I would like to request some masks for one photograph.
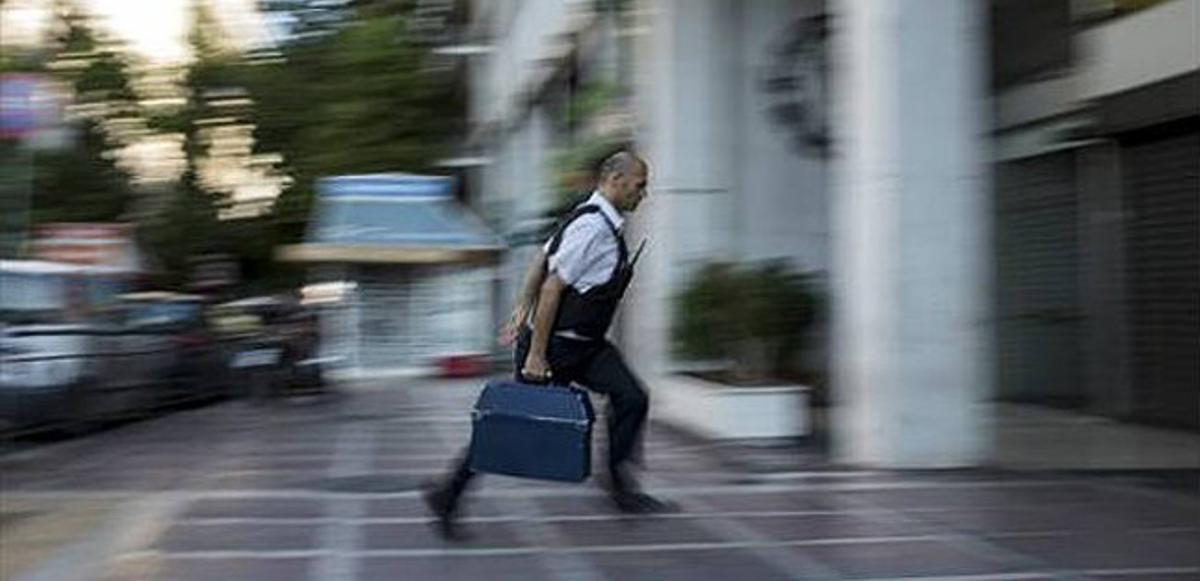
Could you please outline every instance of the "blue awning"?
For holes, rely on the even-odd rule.
[[[501,240],[477,217],[453,198],[451,178],[405,174],[373,174],[324,178],[317,183],[316,215],[310,226],[305,243],[281,249],[280,259],[304,262],[352,262],[433,263],[490,260],[503,248]]]

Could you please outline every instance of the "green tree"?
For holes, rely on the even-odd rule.
[[[294,180],[277,205],[277,220],[285,236],[292,240],[302,235],[312,208],[313,182],[321,176],[384,171],[428,171],[434,161],[446,153],[450,141],[462,128],[462,97],[448,73],[430,70],[428,49],[410,39],[405,26],[411,3],[392,0],[350,3],[353,13],[347,16],[344,8],[317,20],[322,25],[306,27],[304,34],[293,35],[279,49],[282,57],[247,67],[247,85],[258,106],[255,111],[256,141],[263,151],[283,153],[287,171]],[[281,4],[308,9],[322,3],[300,0]]]
[[[152,130],[183,135],[185,166],[182,176],[166,194],[170,197],[163,212],[150,217],[140,228],[140,235],[147,247],[152,249],[164,273],[164,283],[173,286],[185,285],[189,276],[189,260],[196,255],[214,252],[238,254],[229,235],[230,227],[218,218],[222,201],[220,194],[206,187],[201,177],[202,159],[209,153],[203,129],[208,121],[219,116],[237,115],[241,111],[217,111],[213,103],[216,97],[237,85],[238,54],[223,48],[218,24],[205,0],[195,0],[191,7],[192,19],[188,39],[193,59],[188,65],[182,81],[185,102],[183,106],[149,120]]]
[[[132,88],[130,67],[124,56],[124,47],[117,41],[98,38],[87,17],[73,1],[57,0],[54,7],[58,20],[53,29],[53,54],[49,67],[55,78],[71,88],[73,108],[87,113],[72,129],[74,134],[69,147],[39,153],[35,160],[34,197],[34,222],[73,221],[116,221],[123,218],[135,195],[130,174],[117,165],[115,151],[120,146],[105,129],[107,122],[139,116],[137,99]]]

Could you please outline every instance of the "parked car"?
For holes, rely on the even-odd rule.
[[[126,313],[127,327],[158,338],[157,343],[164,343],[168,353],[160,381],[159,404],[165,406],[208,401],[224,395],[226,382],[224,346],[210,325],[207,315],[206,299],[202,296],[162,291],[145,291],[121,295],[118,299],[119,308]]]
[[[288,370],[285,357],[288,347],[287,337],[281,323],[290,306],[288,302],[274,297],[265,296],[244,299],[216,305],[212,312],[213,322],[227,348],[225,352],[232,393],[258,401],[262,401],[277,395],[287,386]]]
[[[129,319],[125,311],[95,304],[88,291],[94,279],[115,276],[110,272],[96,268],[37,261],[0,261],[0,430],[11,433],[54,427],[77,431],[102,422],[150,413],[158,400],[155,391],[167,369],[170,351],[163,337]]]
[[[75,428],[84,414],[80,407],[84,392],[95,372],[95,358],[88,356],[98,352],[97,338],[90,327],[78,325],[52,324],[5,324],[0,331],[0,433],[18,433],[41,427]]]

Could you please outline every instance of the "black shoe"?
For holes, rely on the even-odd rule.
[[[630,514],[661,514],[678,512],[678,506],[673,503],[662,501],[648,494],[637,492],[623,491],[611,493],[610,498],[619,511]]]
[[[423,485],[422,497],[437,520],[433,523],[435,529],[443,540],[451,542],[459,542],[468,540],[469,536],[457,523],[454,514],[454,508],[449,493],[430,482]]]

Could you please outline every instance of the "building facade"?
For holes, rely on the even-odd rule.
[[[465,37],[478,49],[466,58],[471,96],[469,149],[491,163],[473,170],[471,202],[508,238],[500,303],[511,302],[537,230],[571,198],[575,166],[622,144],[634,144],[651,162],[650,197],[630,226],[630,241],[649,240],[615,335],[649,384],[680,369],[669,344],[673,301],[695,271],[707,262],[779,259],[820,275],[833,308],[819,331],[820,361],[832,380],[834,455],[847,462],[873,466],[934,467],[987,463],[991,444],[988,402],[998,399],[1064,405],[1089,413],[1194,428],[1197,414],[1196,233],[1196,2],[1045,2],[932,0],[898,3],[863,0],[511,0],[472,2]]]

